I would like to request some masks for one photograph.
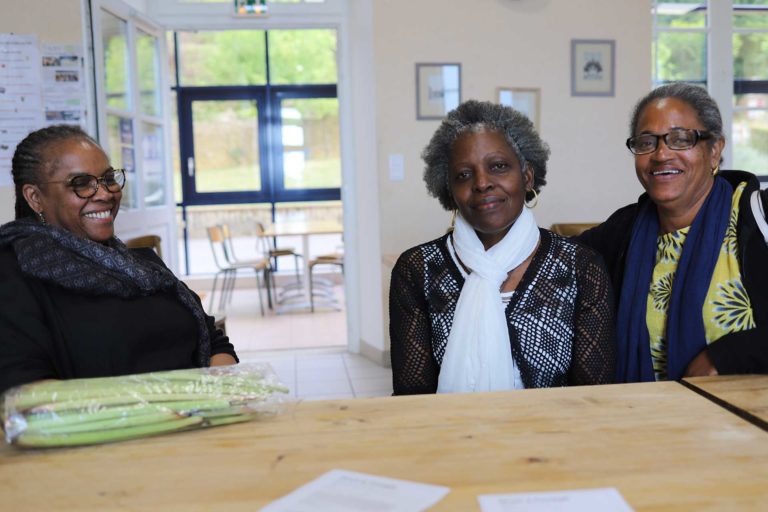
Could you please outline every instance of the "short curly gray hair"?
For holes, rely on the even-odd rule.
[[[546,165],[550,152],[549,146],[542,140],[529,119],[517,110],[499,104],[474,100],[470,100],[463,103],[449,113],[435,133],[421,155],[426,165],[423,176],[429,194],[437,198],[442,206],[447,210],[457,209],[449,187],[449,178],[451,149],[458,137],[465,133],[485,130],[501,133],[517,157],[522,170],[528,164],[534,176],[533,188],[537,193],[546,183]],[[528,192],[525,200],[531,200],[534,196],[533,192]]]

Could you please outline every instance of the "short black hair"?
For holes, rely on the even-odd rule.
[[[41,180],[41,172],[50,162],[47,158],[46,151],[52,144],[71,139],[85,139],[98,146],[95,140],[91,137],[79,126],[69,125],[53,125],[29,133],[16,147],[12,160],[12,173],[15,189],[15,219],[38,216],[28,204],[23,195],[23,186],[29,184],[39,184]]]

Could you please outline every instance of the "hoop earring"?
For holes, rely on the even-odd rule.
[[[45,225],[47,224],[46,220],[42,211],[38,211],[40,212],[36,212],[41,223],[41,224]]]
[[[717,175],[720,169],[719,164],[713,169],[712,170],[712,175],[715,176]]]
[[[452,212],[452,214],[450,224],[450,228],[452,231],[455,227],[456,218],[458,214],[458,209],[454,209]]]
[[[531,188],[530,192],[533,192],[534,196],[532,202],[524,201],[525,206],[530,209],[532,209],[536,207],[538,203],[539,198],[537,193],[535,189]]]

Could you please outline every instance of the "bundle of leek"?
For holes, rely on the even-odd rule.
[[[273,396],[289,391],[277,382],[268,365],[241,365],[237,366],[159,372],[124,376],[60,381],[41,381],[11,389],[4,395],[3,422],[7,442],[26,447],[52,447],[96,444],[148,436],[167,432],[247,421],[271,409],[265,405],[274,404]]]

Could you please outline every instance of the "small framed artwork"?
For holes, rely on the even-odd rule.
[[[451,110],[457,107],[461,101],[461,66],[457,63],[416,63],[416,102],[417,120],[440,120]]]
[[[571,96],[614,96],[615,92],[615,40],[571,40]]]
[[[515,109],[527,116],[534,124],[536,130],[540,130],[540,119],[539,115],[540,109],[540,90],[537,88],[498,88],[498,103]]]

